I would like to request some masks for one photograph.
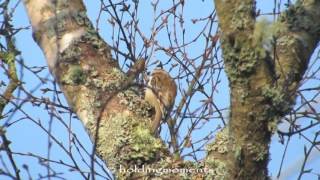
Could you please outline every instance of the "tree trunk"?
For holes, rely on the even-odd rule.
[[[276,24],[277,30],[274,35],[277,39],[275,43],[275,51],[265,48],[258,30],[254,4],[254,0],[214,0],[221,30],[221,42],[226,71],[230,82],[231,94],[231,105],[230,122],[225,129],[218,133],[213,143],[208,146],[208,154],[203,165],[212,170],[210,174],[192,174],[186,178],[184,174],[172,174],[161,176],[161,179],[179,179],[183,178],[200,179],[267,179],[268,150],[271,136],[275,129],[280,118],[288,113],[294,102],[294,95],[305,70],[308,64],[308,60],[319,40],[320,22],[315,20],[320,19],[320,0],[310,0],[300,1],[283,13]],[[150,130],[152,119],[151,108],[136,92],[130,78],[120,70],[116,60],[112,59],[109,46],[102,40],[92,26],[86,15],[86,10],[81,0],[24,0],[25,5],[33,28],[34,38],[45,54],[49,68],[63,92],[70,106],[85,126],[95,146],[94,152],[108,163],[108,167],[117,169],[145,165],[145,167],[160,168],[190,167],[190,163],[177,163],[163,142],[158,138],[154,137]],[[155,178],[156,173],[128,173],[117,171],[115,175],[120,179],[128,179],[145,177],[149,179]]]
[[[215,0],[215,5],[219,19],[219,23],[221,30],[221,41],[226,71],[230,82],[231,94],[231,107],[230,122],[227,128],[218,135],[215,142],[211,145],[207,162],[221,168],[220,172],[229,172],[227,173],[219,173],[222,175],[217,179],[249,179],[267,179],[268,175],[267,166],[269,154],[269,148],[270,138],[272,134],[277,128],[277,124],[282,116],[286,115],[294,104],[295,94],[304,73],[308,65],[309,59],[319,40],[320,24],[317,20],[320,16],[320,12],[317,10],[320,6],[320,1],[307,0],[303,2],[299,1],[293,6],[289,7],[287,11],[281,14],[279,20],[272,25],[263,26],[260,22],[256,22],[256,12],[254,0],[243,0],[239,1],[223,0]],[[264,36],[265,31],[272,31],[271,37]],[[269,49],[266,48],[268,39],[273,47]],[[218,142],[227,140],[229,141],[223,144],[224,148]]]

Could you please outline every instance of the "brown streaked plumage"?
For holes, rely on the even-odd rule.
[[[155,115],[154,120],[152,124],[152,130],[157,136],[158,132],[158,129],[163,118],[165,121],[170,112],[174,104],[177,91],[177,87],[175,82],[172,78],[167,72],[162,69],[155,69],[151,74],[150,78],[149,79],[145,93],[145,100],[151,105],[155,108]]]

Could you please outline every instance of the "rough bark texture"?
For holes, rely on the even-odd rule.
[[[291,7],[284,13],[276,24],[278,30],[273,35],[277,38],[276,45],[276,54],[265,47],[263,37],[259,35],[255,14],[254,0],[215,0],[221,31],[221,41],[226,71],[230,82],[231,94],[231,111],[230,122],[224,130],[218,133],[213,143],[208,146],[208,154],[204,165],[214,171],[211,175],[207,175],[206,179],[267,179],[267,168],[270,137],[275,128],[280,117],[287,113],[294,102],[294,95],[308,63],[309,58],[315,48],[319,38],[320,22],[315,20],[320,19],[320,0],[306,0]],[[50,70],[55,78],[67,99],[70,106],[82,121],[96,146],[96,151],[99,156],[108,163],[108,167],[114,168],[141,165],[157,168],[172,167],[184,167],[193,166],[175,162],[171,155],[160,139],[154,137],[149,130],[152,118],[151,109],[133,89],[130,85],[130,78],[119,69],[117,61],[112,59],[109,47],[99,36],[92,26],[86,15],[85,7],[80,0],[25,0],[24,2],[32,25],[35,39],[45,54]],[[119,172],[116,176],[122,179],[143,176],[152,179],[155,174],[127,174]],[[181,179],[183,175],[173,174],[166,177],[162,176],[161,179]],[[194,174],[183,178],[191,179],[204,178]],[[272,53],[277,56],[272,58]]]
[[[227,128],[219,134],[209,150],[208,163],[220,168],[220,177],[217,179],[251,179],[267,179],[267,174],[268,152],[271,134],[273,133],[281,116],[285,115],[294,104],[295,94],[304,73],[307,67],[309,59],[319,40],[320,26],[319,20],[320,14],[318,10],[320,7],[320,1],[316,0],[299,1],[282,14],[278,21],[271,25],[269,29],[262,28],[260,22],[256,22],[255,6],[254,0],[240,0],[236,1],[226,0],[215,0],[215,5],[219,19],[219,23],[221,30],[221,41],[226,71],[230,82],[231,94],[231,107],[230,122]],[[268,49],[263,33],[263,31],[272,31],[273,44],[271,44],[273,48]],[[223,147],[218,143],[223,142]],[[272,52],[275,48],[276,52]]]
[[[131,85],[130,78],[119,69],[117,62],[111,56],[110,48],[99,36],[92,26],[86,15],[86,10],[81,0],[58,0],[54,3],[50,0],[27,0],[24,1],[32,26],[35,40],[43,50],[45,54],[49,68],[51,72],[60,86],[70,106],[82,121],[88,132],[92,140],[96,145],[96,151],[99,156],[108,163],[108,167],[118,169],[121,164],[123,168],[144,164],[147,166],[152,165],[155,167],[165,167],[171,164],[172,159],[166,148],[160,139],[153,137],[149,128],[152,117],[150,105],[146,104],[143,99],[139,96]],[[134,176],[139,176],[139,174],[119,174],[115,175],[122,178],[127,178]]]

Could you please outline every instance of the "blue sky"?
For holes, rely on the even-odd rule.
[[[48,135],[41,130],[36,124],[31,121],[21,121],[12,126],[8,130],[8,136],[12,142],[11,147],[17,152],[31,152],[46,157],[48,144]],[[24,61],[28,66],[45,66],[46,62],[42,52],[32,39],[32,34],[31,30],[19,32],[16,37],[17,48],[21,50]],[[213,5],[212,1],[198,2],[200,1],[187,1],[184,13],[185,19],[192,19],[206,16],[212,11]],[[295,166],[299,160],[303,157],[303,145],[306,142],[300,137],[294,137],[289,145],[290,150],[286,156],[284,170],[287,167]],[[269,166],[271,176],[277,175],[284,146],[278,143],[278,137],[274,136],[271,146],[271,160]],[[73,118],[69,119],[68,115],[62,115],[66,123],[70,123],[74,132],[88,151],[91,151],[91,143],[80,121]],[[143,1],[140,6],[140,19],[139,24],[141,29],[148,35],[153,21],[153,16],[149,2]],[[41,120],[44,127],[48,128],[50,119],[46,109],[35,107],[31,103],[26,103],[23,107],[26,113],[33,117],[35,121]],[[41,82],[30,72],[24,70],[21,78],[27,83],[23,86],[30,91],[35,89],[34,96],[42,96],[51,98],[54,94],[50,93],[43,95],[41,90],[36,88]],[[228,81],[223,73],[222,81],[219,92],[216,93],[214,97],[219,107],[223,108],[229,105]],[[53,133],[63,144],[67,146],[69,136],[63,123],[54,119],[51,128]],[[25,164],[29,164],[34,177],[40,172],[44,172],[47,170],[39,165],[37,160],[16,155],[16,159],[19,165]],[[23,6],[20,3],[14,15],[14,25],[17,27],[27,27],[29,23]],[[111,27],[106,24],[106,15],[102,15],[100,23],[100,34],[107,42],[111,43]],[[98,15],[99,1],[86,0],[85,3],[87,7],[89,17],[95,24],[95,20]],[[51,159],[61,159],[67,162],[72,162],[54,142],[51,152]],[[203,41],[199,41],[190,46],[186,50],[190,56],[196,56],[202,52]],[[187,33],[186,37],[192,39],[194,34],[200,31],[199,26],[194,26],[191,21],[186,20],[185,25],[187,29]],[[272,12],[273,4],[266,0],[260,0],[257,5],[264,12]],[[194,138],[199,138],[206,134],[208,130],[215,127],[220,123],[214,122],[202,131],[196,133]],[[68,179],[78,179],[82,177],[78,174],[73,172],[63,171],[65,173],[64,177]],[[40,73],[41,77],[48,77],[49,82],[53,80],[47,70]],[[159,34],[160,43],[167,44],[166,34]],[[18,112],[11,118],[11,122],[24,116],[22,112]],[[320,161],[315,154],[314,161],[309,165],[315,167],[320,171],[319,167],[314,166]],[[204,97],[196,96],[191,100],[195,109],[197,105],[197,100]],[[161,8],[169,7],[172,1],[162,1]],[[165,57],[160,53],[151,58],[160,59]],[[41,88],[52,87],[52,83],[48,83],[41,86]],[[87,164],[78,162],[84,169],[88,169]],[[61,166],[52,164],[57,170],[64,169]],[[296,179],[296,174],[291,177],[286,177],[286,179]],[[74,153],[76,157],[81,158],[74,148]],[[26,172],[22,170],[22,175],[26,178]],[[280,127],[287,128],[286,124]],[[204,153],[198,155],[203,157]],[[309,176],[304,176],[307,180]],[[314,179],[314,176],[309,177]]]

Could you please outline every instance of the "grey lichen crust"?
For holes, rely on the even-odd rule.
[[[290,30],[295,31],[300,31],[302,30],[311,32],[313,34],[318,34],[320,31],[319,26],[319,22],[312,18],[311,13],[313,12],[308,12],[307,8],[309,8],[306,2],[300,1],[296,1],[298,2],[294,5],[289,6],[288,10],[283,13],[280,17],[280,21],[284,22],[285,20],[289,26],[288,27]],[[311,6],[315,5],[312,3],[319,3],[315,1],[314,2],[310,1],[311,2],[310,6]]]
[[[262,161],[266,159],[268,156],[268,150],[263,144],[255,143],[257,144],[250,143],[246,145],[247,147],[247,151],[248,149],[249,153],[253,155],[253,160],[259,162],[257,161]]]
[[[93,87],[99,89],[99,91],[105,92],[109,92],[122,91],[122,84],[127,81],[125,80],[127,79],[124,73],[122,72],[117,68],[111,68],[111,70],[105,70],[107,71],[103,72],[103,76],[99,76],[98,74],[99,74],[94,68],[90,67],[85,67],[85,68],[88,73],[90,77],[87,81],[86,80],[85,86],[89,87]]]
[[[227,168],[226,162],[225,158],[224,160],[216,158],[214,157],[220,157],[225,156],[228,152],[234,150],[231,148],[232,149],[229,148],[231,143],[232,143],[229,135],[229,131],[227,127],[226,127],[218,133],[216,135],[215,141],[210,144],[208,144],[206,148],[208,155],[206,160],[205,161],[206,166],[210,168],[212,171],[211,173],[207,175],[207,179],[224,180],[226,180],[228,171]],[[215,156],[210,155],[211,153],[215,154]]]
[[[207,174],[205,179],[208,180],[227,180],[227,176],[228,174],[226,162],[222,160],[216,159],[213,157],[208,157],[206,160],[206,165],[211,169],[210,173]]]
[[[233,82],[239,81],[239,80],[243,81],[245,80],[239,78],[239,77],[247,75],[253,72],[257,62],[257,59],[259,59],[259,53],[252,51],[252,49],[250,45],[242,44],[241,45],[236,42],[234,44],[226,43],[224,47],[224,56],[226,68],[226,71],[228,75],[230,81]]]
[[[221,154],[223,154],[227,153],[229,148],[228,147],[229,142],[230,138],[228,134],[228,128],[224,128],[224,129],[217,133],[215,139],[215,141],[207,146],[206,148],[209,154],[212,151],[217,152]]]
[[[207,175],[207,179],[226,180],[230,178],[228,173],[227,162],[228,162],[227,158],[229,153],[232,152],[236,159],[238,164],[243,164],[245,160],[244,157],[244,148],[253,160],[257,162],[265,160],[268,156],[268,148],[258,143],[254,144],[250,143],[243,145],[241,145],[241,141],[237,140],[237,142],[230,137],[228,127],[223,128],[216,136],[215,141],[207,145],[206,149],[208,153],[207,159],[205,161],[205,165],[211,169],[211,173]]]
[[[233,17],[231,21],[231,25],[232,24],[234,29],[244,29],[245,27],[249,27],[251,23],[250,19],[246,16],[248,16],[248,11],[252,11],[253,7],[252,9],[253,3],[250,7],[245,1],[241,1],[239,6],[235,9]],[[240,19],[242,20],[239,20]]]
[[[265,87],[262,91],[262,95],[267,103],[265,106],[263,114],[261,114],[261,119],[263,120],[267,119],[269,120],[268,125],[268,130],[272,133],[273,133],[277,130],[277,126],[280,121],[281,117],[286,114],[291,110],[292,106],[293,103],[288,100],[288,98],[286,98],[285,93],[280,90],[280,88],[265,86]]]
[[[101,123],[99,127],[99,137],[101,137],[98,142],[98,149],[99,154],[106,158],[109,167],[119,171],[120,165],[124,168],[132,167],[136,166],[140,166],[145,163],[156,161],[158,159],[163,156],[162,152],[166,152],[166,148],[160,139],[154,137],[150,131],[145,123],[140,123],[144,121],[143,119],[136,118],[132,116],[129,112],[125,112],[121,114],[113,114],[108,117],[107,118],[108,123]],[[94,132],[96,127],[93,123],[89,128]],[[125,173],[123,174],[119,173],[118,176],[130,176],[130,173]]]
[[[128,110],[132,111],[136,114],[142,117],[149,118],[151,118],[152,114],[153,107],[147,103],[143,100],[142,101],[142,97],[136,95],[138,94],[133,90],[135,89],[133,88],[128,89],[128,90],[118,93],[118,97],[121,99],[119,103],[125,105],[128,109]]]

